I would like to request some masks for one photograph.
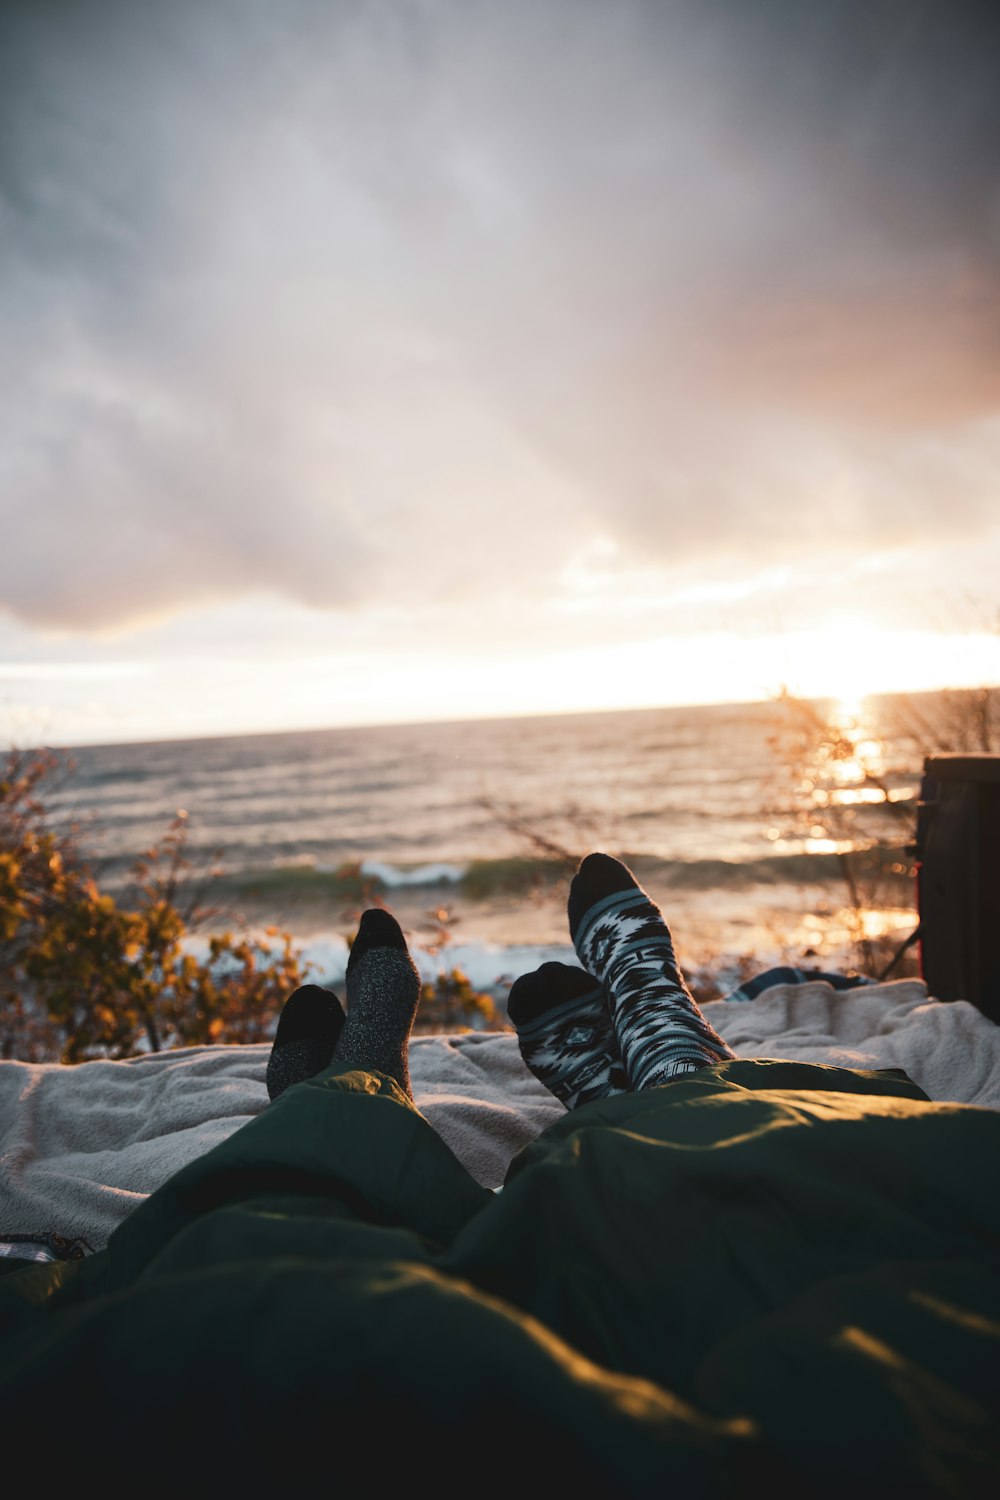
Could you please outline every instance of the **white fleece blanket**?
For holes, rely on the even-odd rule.
[[[270,1044],[189,1048],[118,1062],[95,1061],[75,1066],[0,1062],[0,1235],[57,1233],[101,1249],[118,1223],[173,1173],[229,1135],[268,1105],[265,1076]],[[938,1003],[919,980],[905,980],[841,991],[822,981],[774,985],[749,1002],[712,1001],[702,1009],[740,1057],[777,1057],[873,1069],[901,1068],[933,1099],[1000,1109],[1000,1028],[967,1002]],[[411,1078],[418,1107],[476,1179],[489,1189],[501,1185],[511,1157],[564,1109],[524,1067],[513,1031],[414,1037],[410,1049]]]

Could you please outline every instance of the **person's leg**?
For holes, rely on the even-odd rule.
[[[421,991],[420,976],[397,920],[385,909],[373,908],[364,911],[349,957],[346,975],[347,1016],[332,1056],[335,1064],[367,1070],[376,1070],[391,1076],[412,1100],[408,1062],[409,1038]]]
[[[298,988],[286,1002],[280,1014],[267,1067],[266,1080],[269,1099],[273,1101],[290,1086],[313,1077],[331,1064],[335,1047],[345,1021],[344,1011],[337,996],[332,992],[313,983]]]
[[[272,1104],[166,1181],[129,1216],[111,1238],[113,1284],[122,1284],[152,1262],[185,1266],[202,1255],[216,1256],[222,1243],[238,1244],[246,1213],[273,1222],[299,1214],[302,1202],[316,1199],[319,1209],[306,1209],[305,1219],[318,1221],[303,1243],[319,1244],[318,1220],[401,1227],[437,1244],[448,1244],[459,1226],[494,1196],[474,1179],[417,1108],[408,1083],[407,1048],[421,983],[398,924],[387,912],[372,909],[363,915],[347,972],[347,1013],[328,1064],[280,1092]],[[321,1021],[323,1011],[317,1000],[311,1017]]]
[[[608,1001],[600,982],[582,969],[553,961],[515,979],[508,996],[507,1013],[516,1030],[519,1048],[526,1065],[538,1080],[570,1109],[582,1103],[630,1092],[614,1031]]]
[[[568,904],[570,934],[582,965],[607,987],[614,1030],[632,1090],[654,1086],[699,1068],[733,1058],[735,1054],[703,1016],[684,981],[675,956],[671,935],[661,912],[622,862],[600,852],[585,857],[571,883]]]

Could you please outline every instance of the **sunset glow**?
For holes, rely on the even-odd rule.
[[[1000,680],[1000,638],[982,635],[942,638],[919,632],[877,632],[851,637],[848,657],[833,654],[844,638],[840,625],[792,636],[742,638],[737,636],[660,637],[630,645],[502,656],[410,653],[297,656],[164,657],[143,661],[45,663],[35,676],[28,666],[0,667],[0,719],[5,737],[13,743],[107,743],[111,725],[116,739],[153,739],[374,723],[484,718],[724,702],[762,701],[787,691],[798,697],[837,698],[841,723],[859,718],[865,695],[975,686]],[[861,740],[856,752],[870,763],[879,749]],[[857,766],[846,766],[844,781],[853,779]]]
[[[494,5],[248,6],[232,0],[147,7],[88,0],[71,23],[55,6],[10,6],[0,18],[5,274],[0,289],[0,525],[0,738],[74,742],[760,699],[781,691],[855,701],[869,693],[1000,683],[995,621],[1000,573],[1000,383],[987,315],[999,291],[986,205],[994,202],[1000,108],[992,47],[933,7],[900,31],[892,9],[812,23],[809,6],[584,6],[570,0]]]

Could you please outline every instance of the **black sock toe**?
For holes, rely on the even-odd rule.
[[[298,988],[284,1005],[278,1021],[273,1044],[279,1046],[302,1039],[329,1040],[332,1049],[346,1017],[336,993],[314,984],[307,984]]]
[[[508,1017],[516,1027],[526,1025],[548,1010],[569,1000],[591,995],[596,999],[601,995],[601,985],[583,969],[555,961],[548,961],[532,972],[518,977],[511,986],[507,1000]]]
[[[279,1017],[266,1072],[266,1083],[269,1099],[274,1100],[290,1086],[314,1076],[331,1063],[334,1051],[345,1021],[345,1014],[338,998],[333,992],[309,983],[297,989],[285,1004]]]
[[[406,939],[396,918],[387,910],[380,908],[369,908],[362,914],[357,933],[350,949],[346,971],[349,975],[365,953],[376,948],[390,948],[404,952],[408,951]]]
[[[574,939],[584,916],[597,902],[620,891],[639,888],[639,884],[626,865],[619,860],[602,852],[594,852],[583,859],[571,883],[568,899],[568,915],[571,939]]]

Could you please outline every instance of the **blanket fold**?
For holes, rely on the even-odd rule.
[[[268,1104],[265,1081],[268,1045],[192,1047],[120,1062],[91,1062],[72,1067],[0,1061],[0,1252],[50,1258],[54,1235],[84,1251],[106,1245],[113,1230],[172,1175],[260,1114]],[[751,1000],[707,1002],[703,1012],[741,1057],[773,1057],[865,1069],[902,1068],[933,1100],[969,1103],[1000,1110],[1000,1028],[966,1002],[938,1003],[918,980],[899,981],[847,989],[804,975],[797,981],[771,983]],[[410,1073],[419,1109],[481,1187],[497,1189],[513,1157],[566,1110],[524,1067],[513,1031],[414,1037],[410,1049]]]

